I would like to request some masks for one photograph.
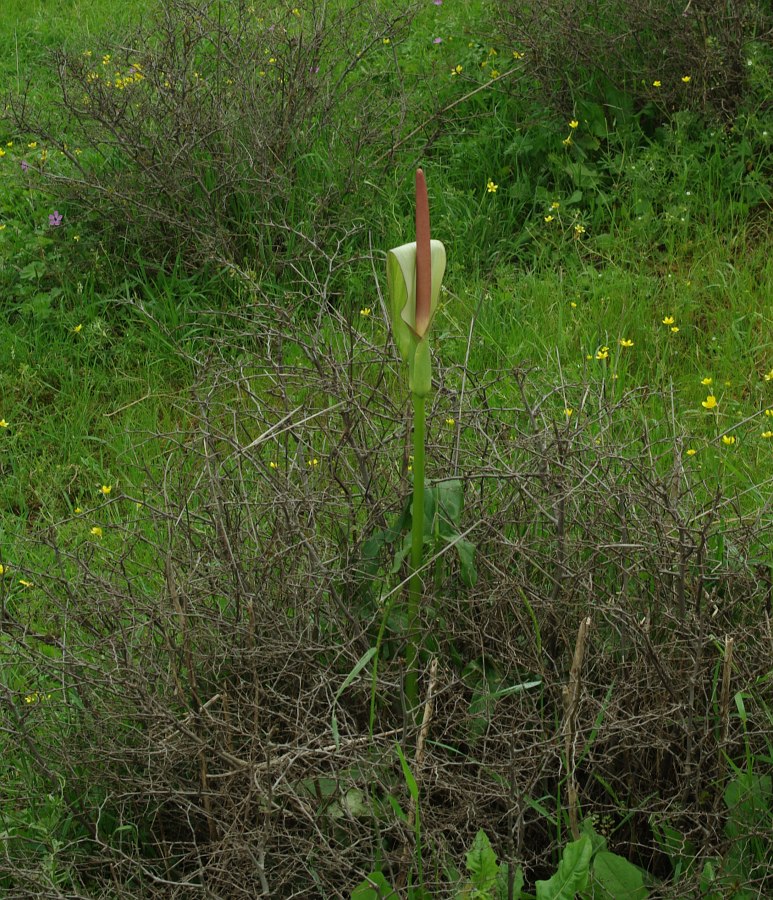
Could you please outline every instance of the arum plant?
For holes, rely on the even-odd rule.
[[[413,441],[414,445],[411,549],[408,609],[408,635],[406,697],[409,706],[414,712],[418,707],[418,660],[421,642],[415,632],[422,589],[420,573],[422,562],[424,530],[425,414],[425,400],[431,389],[431,357],[429,345],[429,332],[437,305],[446,262],[445,248],[440,241],[431,240],[428,196],[424,172],[419,168],[416,173],[416,241],[390,250],[387,255],[387,290],[392,331],[399,351],[408,368],[408,381],[413,407]]]

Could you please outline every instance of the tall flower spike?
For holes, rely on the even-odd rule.
[[[430,224],[428,195],[425,177],[422,169],[417,169],[416,174],[416,297],[415,330],[419,338],[423,338],[429,326],[431,315],[431,269]]]

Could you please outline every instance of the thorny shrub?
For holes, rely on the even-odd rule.
[[[393,746],[399,741],[412,759],[418,731],[401,706],[405,640],[404,569],[392,572],[390,545],[370,540],[396,519],[410,491],[406,406],[396,358],[369,317],[353,323],[331,314],[320,291],[318,322],[299,327],[289,312],[260,301],[219,318],[215,339],[192,351],[201,369],[195,394],[175,401],[173,432],[146,436],[158,449],[158,462],[141,487],[112,492],[105,505],[29,538],[38,554],[50,547],[50,566],[27,575],[45,602],[4,605],[3,685],[5,761],[16,773],[0,872],[7,897],[346,897],[379,858],[391,884],[405,885],[413,860],[410,799]],[[661,879],[673,871],[654,831],[683,834],[699,857],[721,856],[727,846],[722,795],[735,763],[770,753],[763,684],[771,669],[769,537],[770,499],[752,515],[682,466],[672,433],[632,432],[627,410],[636,392],[611,399],[600,382],[554,383],[528,371],[467,371],[439,360],[428,418],[428,477],[461,479],[466,489],[462,531],[476,546],[477,584],[463,584],[452,548],[427,566],[420,619],[426,637],[421,692],[428,691],[431,656],[439,661],[421,761],[412,763],[420,791],[425,877],[432,896],[453,896],[453,877],[479,828],[486,829],[502,858],[524,866],[528,884],[549,873],[574,815],[601,822],[613,849]],[[24,833],[21,771],[29,771],[35,795],[60,799],[65,814],[44,837]],[[741,876],[756,896],[771,895],[773,871],[764,861]],[[696,896],[699,864],[673,889],[665,882],[656,896]],[[346,680],[375,642],[386,615],[377,676],[371,665]],[[572,664],[578,627],[591,617],[580,666]],[[578,398],[569,421],[563,411],[567,396]],[[737,716],[733,695],[744,697],[744,718]],[[727,638],[734,641],[733,665],[727,665]]]
[[[394,61],[388,45],[404,36],[413,13],[410,0],[385,6],[375,0],[304,3],[302,9],[254,0],[168,0],[127,39],[73,53],[58,51],[55,59],[60,85],[60,110],[33,108],[25,95],[12,100],[16,127],[34,134],[69,157],[73,172],[47,175],[58,195],[95,212],[95,226],[114,232],[119,244],[141,246],[145,260],[161,260],[170,254],[194,266],[215,258],[268,270],[309,259],[325,260],[324,247],[349,230],[361,219],[362,181],[376,150],[385,159],[405,111],[398,80],[389,76]],[[374,77],[360,77],[364,68]]]
[[[528,60],[529,70],[546,103],[568,117],[576,112],[578,99],[606,103],[610,121],[642,108],[647,102],[664,111],[688,108],[718,112],[730,117],[745,100],[751,71],[761,46],[770,49],[773,21],[769,6],[757,0],[721,3],[710,0],[558,0],[527,2],[518,0],[497,0],[502,31]]]

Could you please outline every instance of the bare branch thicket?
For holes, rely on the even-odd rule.
[[[770,44],[773,28],[769,5],[753,0],[722,4],[707,0],[617,0],[526,3],[500,0],[498,4],[501,31],[528,57],[530,71],[548,103],[563,115],[575,116],[577,99],[590,99],[604,102],[610,123],[626,112],[620,105],[632,101],[637,111],[649,99],[655,99],[667,109],[710,109],[730,119],[744,98],[748,86],[753,43]]]
[[[197,389],[173,405],[174,432],[135,436],[158,451],[142,484],[91,515],[104,524],[104,540],[80,539],[64,528],[29,537],[37,558],[51,562],[33,578],[42,597],[34,612],[5,604],[0,662],[3,672],[3,741],[8,758],[35,770],[35,794],[11,798],[14,810],[37,809],[46,794],[59,802],[58,845],[42,846],[17,829],[3,844],[0,871],[10,897],[222,897],[346,897],[379,856],[391,883],[403,884],[412,858],[411,806],[394,745],[421,749],[421,822],[430,883],[445,862],[460,867],[476,831],[483,827],[504,859],[523,865],[529,883],[552,872],[558,832],[543,811],[570,823],[592,815],[614,850],[661,877],[671,870],[652,829],[670,825],[690,840],[700,858],[728,850],[722,792],[732,774],[729,762],[765,756],[771,735],[760,687],[771,669],[770,584],[771,493],[761,486],[756,507],[742,496],[725,496],[677,464],[673,437],[633,432],[627,410],[638,399],[635,389],[613,402],[596,380],[549,384],[544,375],[521,370],[477,372],[438,360],[429,424],[430,478],[461,477],[465,486],[464,533],[477,545],[478,584],[464,588],[453,548],[441,549],[442,571],[427,568],[422,623],[433,684],[421,735],[402,709],[401,571],[390,576],[388,553],[375,576],[367,570],[366,541],[396,517],[408,495],[406,400],[387,330],[377,321],[351,323],[331,308],[320,290],[318,318],[273,306],[255,302],[221,316],[217,334],[191,352],[201,361]],[[371,665],[341,691],[346,677],[375,641],[391,598],[375,686],[375,720],[370,734]],[[749,875],[753,890],[770,894],[772,868],[761,865]],[[744,730],[731,701],[743,691],[748,719]],[[652,896],[689,896],[696,880]],[[567,424],[564,396],[582,398]],[[452,896],[451,884],[428,884],[435,896]],[[582,653],[574,654],[579,627],[586,619]],[[539,689],[506,690],[538,679]],[[33,689],[48,699],[24,702]]]

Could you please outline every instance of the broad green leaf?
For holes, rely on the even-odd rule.
[[[436,486],[438,498],[438,513],[441,523],[441,533],[443,535],[442,524],[452,525],[454,530],[458,530],[462,517],[464,498],[464,488],[463,483],[459,478],[446,481],[439,481]]]
[[[472,845],[466,855],[466,867],[475,888],[482,892],[489,892],[495,885],[499,868],[496,855],[485,832],[481,829],[477,833]]]
[[[496,883],[496,894],[497,900],[506,900],[509,896],[509,868],[508,864],[504,863],[500,865]],[[513,887],[512,896],[516,900],[520,897],[523,890],[524,880],[523,869],[519,865],[516,869],[513,876]]]
[[[398,573],[403,563],[410,553],[412,545],[412,537],[409,531],[404,537],[402,545],[395,554],[390,569],[390,574],[394,574]]]
[[[582,835],[579,840],[571,842],[565,847],[557,871],[549,880],[536,881],[536,894],[537,900],[574,900],[577,893],[587,888],[589,877],[589,867],[592,851],[592,844],[587,835]]]
[[[650,818],[650,824],[656,839],[660,847],[668,856],[674,868],[675,878],[691,869],[697,856],[697,852],[694,843],[688,840],[676,829],[665,823],[658,823]]]
[[[593,897],[603,900],[645,900],[648,895],[641,870],[624,858],[611,852],[604,850],[597,853],[594,859],[593,870]]]
[[[385,877],[380,871],[375,871],[369,875],[352,891],[351,900],[398,900],[399,894],[390,886]]]
[[[462,538],[456,541],[455,546],[460,562],[460,574],[463,584],[468,587],[473,587],[477,581],[477,571],[474,560],[475,547],[472,543]]]
[[[341,799],[333,802],[327,812],[332,819],[338,819],[346,817],[362,818],[372,816],[372,811],[370,806],[366,801],[366,797],[360,789],[352,787],[345,793]]]
[[[723,798],[729,814],[725,829],[727,836],[732,839],[748,836],[751,832],[768,830],[771,826],[773,814],[773,797],[770,776],[741,773],[727,785]]]

